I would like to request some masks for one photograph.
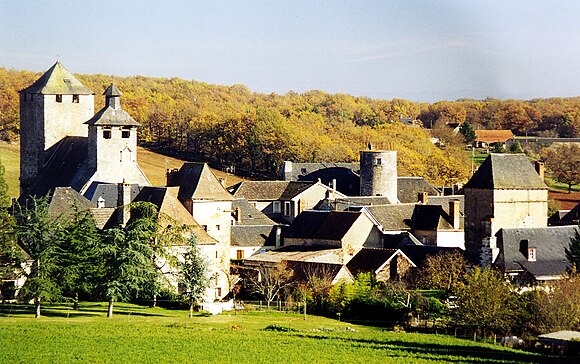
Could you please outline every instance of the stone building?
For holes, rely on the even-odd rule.
[[[87,137],[87,127],[83,123],[94,115],[94,93],[79,81],[57,61],[53,66],[42,75],[38,80],[28,87],[20,91],[20,139],[21,143],[20,154],[21,165],[20,174],[21,194],[27,192],[32,182],[43,169],[59,143],[66,137]]]
[[[521,154],[491,154],[484,162],[464,187],[465,201],[465,241],[468,258],[472,261],[484,265],[488,265],[494,262],[499,252],[496,239],[496,233],[503,228],[541,228],[547,226],[548,190],[539,174],[525,155]]]

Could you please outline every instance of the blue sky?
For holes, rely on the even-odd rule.
[[[71,72],[184,78],[218,84],[246,84],[252,91],[285,93],[290,90],[298,92],[317,89],[332,93],[340,92],[376,98],[404,98],[416,101],[454,100],[462,97],[482,99],[486,97],[531,99],[541,97],[580,96],[580,1],[280,1],[86,1],[0,0],[0,67],[44,71],[58,58]]]

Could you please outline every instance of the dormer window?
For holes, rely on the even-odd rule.
[[[80,98],[79,95],[72,95],[72,102],[75,103],[79,103]]]
[[[531,247],[533,248],[528,248],[528,261],[533,262],[535,262],[537,258],[537,253],[536,248]]]
[[[58,103],[62,103],[62,95],[58,94],[56,96],[56,102]]]
[[[103,138],[106,139],[111,139],[111,129],[108,128],[103,130]]]

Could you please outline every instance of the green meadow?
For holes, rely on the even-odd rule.
[[[386,331],[380,328],[360,326],[321,317],[309,316],[305,321],[301,315],[273,312],[246,311],[210,316],[201,314],[189,320],[186,311],[149,308],[127,304],[117,304],[114,318],[106,319],[106,304],[94,303],[81,303],[80,310],[74,311],[68,306],[51,306],[43,310],[43,317],[34,320],[32,306],[0,304],[0,363],[62,363],[79,362],[102,363],[350,363],[429,363],[433,362],[460,363],[502,363],[551,362],[553,358],[482,343],[477,343],[448,336]],[[274,331],[264,329],[274,324]]]
[[[10,197],[19,197],[19,170],[20,166],[19,143],[8,143],[0,141],[0,160],[5,168],[5,178],[8,185]]]

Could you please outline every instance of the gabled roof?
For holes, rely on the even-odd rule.
[[[92,95],[94,92],[84,85],[58,61],[53,66],[46,71],[41,77],[28,87],[19,92],[30,94],[62,94],[71,95],[75,94],[82,95]]]
[[[232,211],[239,211],[240,215],[238,219],[239,221],[235,221],[236,226],[245,225],[258,226],[262,226],[266,225],[271,227],[277,224],[263,213],[252,205],[245,199],[241,199],[237,198],[232,203]]]
[[[142,125],[136,121],[125,111],[121,108],[116,108],[110,107],[105,107],[95,114],[92,118],[85,122],[85,124],[97,126],[124,126],[137,127]]]
[[[355,275],[362,272],[375,272],[396,254],[401,251],[398,249],[385,249],[367,248],[363,248],[347,263],[347,267],[352,274]]]
[[[320,177],[323,181],[327,180],[329,181],[333,178],[346,177],[354,173],[358,173],[360,169],[360,164],[356,162],[337,163],[333,162],[300,163],[285,161],[282,166],[281,175],[282,179],[289,181],[317,181]]]
[[[456,252],[465,253],[462,249],[458,248],[444,247],[424,245],[405,245],[400,247],[400,250],[418,267],[422,266],[426,258],[432,255],[448,252]]]
[[[561,225],[567,224],[568,225],[576,224],[576,225],[580,224],[580,203],[579,202],[573,209],[569,211],[563,216],[559,219],[558,224]]]
[[[194,232],[196,235],[198,244],[213,244],[217,242],[214,238],[210,237],[207,233],[195,220],[192,216],[171,192],[169,188],[165,187],[153,187],[145,186],[132,202],[138,202],[140,201],[153,203],[157,208],[160,214],[159,221],[163,226],[177,224],[189,226],[193,227]]]
[[[515,138],[511,130],[475,130],[476,139],[475,140],[476,142],[491,143],[504,143],[509,140]]]
[[[122,93],[112,82],[103,93],[103,95],[108,96],[121,96],[122,94]]]
[[[464,187],[466,189],[547,189],[547,187],[537,173],[528,158],[523,154],[496,154],[494,153],[489,155]]]
[[[416,204],[394,204],[392,205],[371,206],[365,207],[365,208],[381,226],[383,231],[389,231],[410,230],[412,226],[412,217]]]
[[[545,279],[556,278],[565,273],[566,269],[569,264],[564,249],[569,247],[571,240],[579,229],[577,226],[559,226],[555,227],[535,228],[523,228],[501,229],[497,234],[500,253],[495,264],[500,266],[506,273],[512,271],[527,271],[537,279]],[[523,241],[527,240],[527,247],[532,248],[536,248],[536,261],[529,261],[521,250]]]
[[[232,187],[231,191],[236,198],[244,198],[250,201],[265,201],[286,200],[290,200],[316,184],[316,182],[279,181],[244,181]]]
[[[70,187],[56,187],[51,194],[48,210],[50,216],[56,218],[62,217],[63,218],[69,218],[73,216],[76,211],[89,211],[94,205],[87,199]]]
[[[275,264],[282,261],[304,262],[340,264],[342,263],[342,248],[330,249],[327,247],[308,246],[310,247],[298,246],[287,246],[255,255],[245,259],[244,264],[252,265],[265,263],[268,264]]]
[[[179,171],[172,176],[169,186],[179,186],[178,199],[182,201],[190,199],[199,200],[232,201],[233,197],[224,188],[205,163],[188,162],[183,164]]]
[[[431,196],[436,196],[441,193],[430,183],[422,177],[397,177],[397,186],[398,192],[397,197],[401,203],[413,203],[418,201],[418,192],[427,192]]]
[[[285,234],[285,238],[293,238],[314,239],[340,241],[362,214],[361,212],[331,211],[315,211],[309,210],[301,213],[296,218]]]

